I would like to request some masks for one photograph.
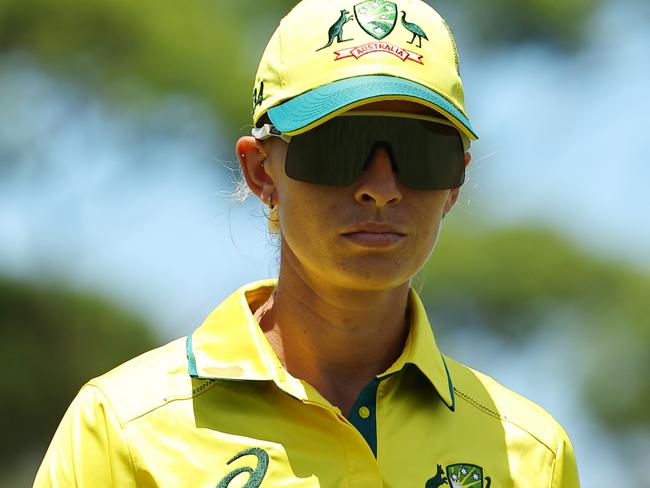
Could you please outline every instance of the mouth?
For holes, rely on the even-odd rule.
[[[346,231],[341,235],[348,241],[359,246],[370,248],[383,248],[395,246],[405,239],[406,233],[400,228],[391,224],[379,222],[364,222]]]

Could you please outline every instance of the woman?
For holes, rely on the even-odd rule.
[[[410,282],[434,250],[442,220],[457,200],[470,157],[469,142],[477,138],[465,113],[455,44],[442,17],[420,0],[302,1],[283,20],[266,49],[258,70],[253,97],[253,135],[239,139],[236,149],[248,188],[270,208],[270,218],[280,238],[281,261],[278,279],[246,285],[221,304],[193,334],[133,360],[86,384],[66,414],[37,476],[36,486],[241,486],[470,487],[578,487],[578,479],[571,445],[564,431],[546,412],[486,377],[440,354],[424,309]]]

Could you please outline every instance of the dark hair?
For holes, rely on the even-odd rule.
[[[272,124],[272,123],[267,113],[264,113],[257,122],[256,125],[257,128],[259,128],[266,124]]]

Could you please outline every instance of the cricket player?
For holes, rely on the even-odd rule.
[[[466,112],[456,45],[446,22],[422,0],[303,0],[281,21],[262,57],[253,86],[253,133],[236,141],[236,151],[248,189],[267,206],[272,230],[278,234],[281,255],[278,278],[245,285],[220,304],[194,333],[130,361],[84,385],[61,422],[35,480],[36,487],[357,487],[577,488],[579,484],[573,450],[565,431],[547,412],[486,376],[453,360],[439,350],[424,307],[409,283],[433,252],[443,218],[455,206],[470,158],[470,143],[478,138]]]

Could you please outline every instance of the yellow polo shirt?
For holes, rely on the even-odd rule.
[[[562,427],[545,411],[485,376],[440,354],[423,307],[415,291],[410,294],[411,330],[402,354],[393,366],[364,387],[348,419],[310,385],[290,375],[281,365],[250,311],[267,299],[276,282],[266,281],[245,286],[226,299],[192,335],[145,354],[86,384],[68,409],[54,437],[34,482],[36,487],[210,487],[214,488],[297,487],[371,487],[576,488],[579,484],[572,447]]]

